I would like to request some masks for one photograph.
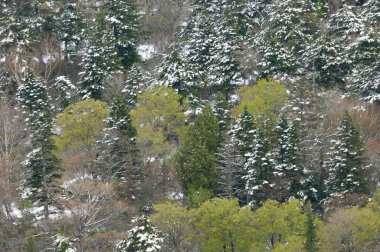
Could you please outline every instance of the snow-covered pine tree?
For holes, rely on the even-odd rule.
[[[234,140],[237,143],[240,154],[248,159],[247,155],[251,150],[251,146],[255,138],[256,130],[256,125],[252,115],[248,111],[247,107],[244,107],[243,110],[239,116],[239,117],[233,125],[230,133],[232,136]]]
[[[173,49],[169,54],[165,56],[163,62],[162,66],[158,69],[159,76],[159,80],[162,85],[173,88],[175,91],[183,97],[187,97],[192,91],[192,87],[194,84],[192,80],[194,78],[194,74],[191,69],[188,68],[185,59],[179,49]]]
[[[302,60],[302,55],[305,51],[308,44],[312,40],[315,33],[315,28],[312,23],[313,6],[310,0],[276,0],[272,3],[269,14],[268,24],[256,36],[254,40],[260,55],[258,65],[262,76],[277,74],[299,75],[304,73],[304,68]]]
[[[144,84],[145,85],[146,85],[145,81],[148,81],[144,78],[141,67],[137,64],[134,64],[128,73],[128,76],[125,84],[126,84],[123,90],[122,89],[123,96],[129,108],[132,109],[136,108],[137,96],[139,93],[143,91]]]
[[[127,70],[135,63],[139,60],[139,56],[137,51],[137,47],[139,42],[141,38],[142,30],[140,26],[140,19],[141,15],[138,9],[138,5],[136,0],[109,0],[105,5],[106,16],[106,20],[110,23],[110,29],[112,30],[113,38],[119,59],[123,67]]]
[[[71,241],[66,237],[62,235],[58,234],[53,237],[52,236],[53,242],[50,248],[47,249],[48,252],[76,252],[77,250],[73,245]]]
[[[223,93],[228,101],[230,96],[235,90],[238,81],[241,77],[241,67],[239,61],[239,55],[242,49],[241,42],[237,20],[234,20],[228,16],[229,12],[234,12],[236,7],[226,5],[220,11],[220,13],[214,13],[215,25],[214,29],[215,35],[212,47],[210,49],[210,53],[209,72],[208,76],[210,85],[215,86],[216,90],[223,92]]]
[[[0,48],[17,47],[17,48],[30,46],[32,43],[37,41],[38,37],[39,28],[42,26],[43,20],[38,14],[40,2],[36,1],[23,1],[3,0],[0,4]]]
[[[272,0],[248,0],[243,10],[243,16],[244,14],[246,21],[247,19],[247,24],[245,25],[249,26],[249,31],[248,35],[252,35],[256,33],[258,28],[261,27],[268,18],[269,12],[269,8],[272,2]]]
[[[148,217],[149,216],[143,216],[138,218],[134,220],[138,225],[127,232],[127,236],[120,242],[116,246],[115,252],[144,252],[142,251],[156,252],[160,251],[163,240],[161,233],[157,228],[153,226]]]
[[[305,54],[305,60],[309,59],[309,66],[316,78],[317,82],[326,85],[339,85],[342,89],[345,83],[347,75],[351,72],[353,66],[353,62],[351,58],[352,50],[350,45],[365,28],[365,21],[363,17],[360,13],[360,7],[355,6],[345,3],[342,7],[329,17],[326,30],[314,43],[311,43],[311,46]]]
[[[200,89],[209,86],[208,79],[208,69],[211,59],[211,49],[214,44],[215,36],[212,19],[212,13],[209,7],[211,6],[211,1],[196,1],[193,7],[189,17],[179,33],[181,40],[180,46],[183,47],[187,70],[193,73],[193,80],[197,88]]]
[[[27,121],[31,131],[31,143],[33,150],[28,154],[27,159],[23,163],[25,170],[25,179],[22,184],[23,190],[23,194],[28,197],[34,202],[38,201],[44,203],[44,210],[45,218],[48,218],[48,206],[50,202],[54,187],[54,180],[59,177],[59,160],[54,156],[53,151],[55,147],[52,137],[52,127],[53,119],[47,91],[41,79],[35,76],[29,71],[25,78],[23,85],[19,87],[18,94],[18,100],[24,110],[29,116]]]
[[[126,195],[124,195],[132,199],[139,198],[141,191],[141,187],[143,180],[143,173],[141,167],[141,163],[139,159],[139,152],[136,143],[136,130],[132,125],[132,121],[129,108],[127,102],[119,96],[116,97],[111,106],[107,121],[106,136],[101,142],[103,151],[98,160],[100,166],[104,166],[108,171],[108,176],[121,182],[121,188],[127,188]]]
[[[105,82],[111,71],[118,69],[120,65],[118,58],[118,53],[114,47],[115,43],[114,37],[107,28],[106,18],[104,12],[100,12],[97,17],[95,30],[93,36],[87,45],[81,64],[84,69],[80,74],[81,78],[80,85],[81,83],[81,88],[80,93],[83,99],[90,99],[90,98],[98,100],[102,98],[103,91]]]
[[[224,139],[226,132],[230,125],[231,121],[231,116],[229,110],[229,105],[223,93],[219,92],[212,97],[213,101],[213,108],[214,114],[216,117],[218,121],[218,143],[221,144],[224,140]]]
[[[359,34],[348,46],[347,50],[350,55],[350,59],[353,63],[353,68],[348,80],[349,88],[366,100],[380,102],[380,60],[378,56],[380,52],[380,3],[377,1],[368,1],[363,7],[363,11],[361,17],[364,17],[365,27],[361,30]]]
[[[54,83],[49,87],[49,92],[53,99],[55,110],[55,111],[60,112],[61,112],[72,102],[75,95],[75,93],[77,89],[66,76],[60,76],[56,78]]]
[[[281,201],[285,200],[289,196],[302,197],[304,196],[303,185],[305,181],[305,171],[300,162],[300,157],[299,140],[297,128],[294,122],[290,122],[282,115],[276,128],[278,138],[277,147],[275,153],[276,166],[275,167],[276,186],[280,194],[278,199]]]
[[[366,182],[364,177],[364,173],[367,163],[364,154],[364,149],[358,129],[348,112],[349,111],[345,111],[341,122],[337,130],[336,138],[330,142],[332,142],[331,152],[329,154],[329,158],[325,164],[329,174],[326,184],[328,194],[338,192],[342,193],[347,192],[364,193],[368,191]]]
[[[78,47],[80,42],[84,39],[86,24],[84,20],[84,16],[78,8],[78,4],[76,0],[65,0],[60,7],[54,19],[56,23],[54,26],[54,30],[58,37],[59,41],[63,43],[63,49],[66,60],[69,60],[76,56],[76,51]]]

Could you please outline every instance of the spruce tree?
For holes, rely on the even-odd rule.
[[[76,51],[80,43],[83,39],[85,34],[86,24],[84,20],[84,16],[78,8],[78,3],[74,0],[66,0],[59,9],[57,14],[54,18],[56,23],[54,26],[54,30],[58,37],[59,41],[63,42],[65,59],[70,60],[76,56]]]
[[[331,141],[332,145],[331,150],[329,154],[329,158],[326,162],[326,167],[329,173],[328,179],[326,181],[327,193],[344,192],[366,193],[368,191],[366,182],[364,177],[364,173],[367,163],[364,154],[364,149],[358,129],[348,112],[349,111],[345,111],[341,122],[337,130],[336,138]]]
[[[55,106],[55,110],[58,112],[62,112],[73,100],[74,96],[75,98],[75,93],[77,89],[72,83],[66,76],[60,76],[56,78],[54,83],[49,88],[49,92],[51,95]]]
[[[109,115],[107,120],[106,137],[102,140],[103,152],[98,158],[98,162],[108,170],[108,176],[120,182],[123,188],[127,188],[126,196],[131,199],[135,199],[141,197],[141,188],[143,180],[143,173],[141,167],[141,162],[139,158],[139,152],[136,143],[137,130],[132,125],[132,121],[129,108],[127,102],[119,96],[117,96],[111,105]]]
[[[246,155],[247,161],[244,166],[246,173],[243,177],[245,184],[246,197],[247,203],[249,203],[253,206],[257,206],[267,199],[272,198],[272,194],[274,183],[274,163],[273,156],[270,150],[270,145],[267,139],[266,140],[263,133],[260,128],[255,128],[251,133],[253,137],[252,141],[250,145],[249,151]]]
[[[134,220],[137,224],[137,226],[128,231],[125,239],[118,243],[116,247],[116,252],[130,252],[145,251],[156,252],[161,251],[161,246],[163,242],[163,238],[162,238],[161,233],[157,228],[153,226],[148,217],[149,216],[143,216]]]
[[[140,20],[141,16],[139,12],[137,2],[134,0],[109,0],[105,5],[106,16],[106,20],[110,23],[110,28],[112,32],[114,44],[120,61],[124,69],[130,69],[131,66],[139,60],[139,56],[137,50],[138,43],[142,36],[141,37],[142,30],[140,26]]]
[[[81,79],[80,83],[81,87],[80,93],[83,99],[94,99],[99,100],[102,98],[104,86],[107,78],[111,72],[119,68],[120,64],[118,60],[117,53],[114,46],[115,43],[114,38],[107,29],[107,24],[105,14],[101,11],[97,17],[95,30],[93,36],[87,45],[86,52],[81,63],[84,69],[80,74]]]
[[[359,7],[353,6],[348,3],[344,3],[343,6],[330,16],[329,17],[326,29],[322,35],[311,44],[311,47],[306,51],[305,56],[306,59],[313,60],[309,64],[316,77],[316,82],[326,85],[339,85],[340,89],[344,87],[347,75],[352,71],[353,63],[351,56],[352,52],[351,43],[365,28],[365,24],[363,16],[361,16]]]
[[[177,162],[177,174],[184,190],[187,195],[191,190],[196,191],[202,189],[208,190],[214,192],[216,185],[217,175],[215,165],[215,154],[218,149],[218,128],[217,121],[210,107],[208,106],[203,109],[202,114],[197,117],[193,125],[189,129],[185,140],[179,150],[176,158]]]
[[[295,196],[300,197],[304,196],[303,187],[305,176],[305,172],[300,163],[300,158],[299,139],[296,125],[292,122],[288,122],[284,115],[282,115],[276,128],[278,140],[275,155],[276,164],[275,169],[275,173],[277,185],[280,194],[279,196],[279,200],[284,200],[288,196]]]
[[[307,201],[305,207],[305,213],[306,217],[305,224],[305,231],[306,229],[305,236],[306,240],[305,241],[304,248],[306,252],[314,252],[318,251],[318,244],[317,229],[315,221],[315,217],[312,210],[312,206],[310,202],[311,201]]]
[[[208,79],[208,67],[211,61],[211,51],[214,44],[215,36],[212,21],[212,14],[209,7],[212,4],[207,1],[197,1],[194,5],[186,24],[182,29],[179,35],[182,41],[180,45],[184,48],[187,71],[194,73],[193,80],[197,89],[200,89],[209,86]]]
[[[230,133],[235,141],[237,142],[238,148],[242,156],[248,158],[247,155],[251,150],[251,146],[255,138],[256,129],[256,125],[252,116],[249,112],[247,108],[248,107],[244,107],[242,112],[239,116],[239,117],[233,125]]]
[[[173,88],[180,95],[185,98],[192,92],[192,87],[194,84],[192,80],[194,75],[194,73],[190,70],[192,69],[188,69],[186,60],[182,54],[178,49],[173,49],[169,54],[165,56],[162,66],[158,69],[159,75],[159,80],[162,85]]]
[[[311,22],[313,11],[313,6],[310,0],[277,0],[272,3],[269,15],[268,24],[255,37],[255,43],[260,54],[258,65],[262,75],[265,76],[276,74],[282,74],[299,75],[304,72],[304,68],[302,60],[302,55],[305,51],[308,44],[313,38],[315,30]]]
[[[33,150],[28,154],[27,159],[23,163],[25,170],[25,179],[22,185],[23,189],[23,194],[29,198],[34,202],[38,201],[44,203],[44,210],[45,218],[48,218],[48,206],[51,202],[51,198],[54,187],[54,180],[59,177],[59,160],[54,156],[53,151],[55,147],[52,137],[52,127],[53,119],[47,91],[40,78],[34,76],[32,72],[28,72],[23,85],[19,87],[18,96],[18,100],[26,113],[29,113],[28,121],[28,125],[31,131],[31,143]]]
[[[128,73],[128,76],[125,85],[124,89],[122,90],[123,96],[129,108],[132,109],[136,108],[137,99],[137,95],[141,92],[143,91],[143,86],[147,84],[143,82],[148,80],[144,77],[140,66],[136,64],[134,64]]]

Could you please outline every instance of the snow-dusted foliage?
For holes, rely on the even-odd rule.
[[[251,146],[255,138],[256,134],[256,126],[252,115],[251,115],[246,107],[245,106],[242,112],[239,116],[239,117],[233,125],[230,133],[232,136],[234,141],[236,141],[239,150],[244,157],[247,153],[250,152]]]
[[[61,112],[62,111],[72,102],[73,98],[76,94],[77,87],[72,84],[72,82],[65,76],[60,76],[56,78],[54,83],[50,87],[51,94],[54,102],[55,102],[56,110]]]
[[[328,178],[326,181],[327,193],[341,192],[354,192],[358,193],[367,191],[367,185],[364,176],[364,170],[367,164],[364,155],[363,143],[360,138],[359,132],[348,112],[345,110],[341,123],[338,127],[336,137],[331,141],[332,145],[328,160],[326,161],[325,166],[329,174]]]
[[[147,79],[143,74],[141,67],[137,64],[134,64],[128,73],[127,81],[126,81],[124,89],[122,91],[124,98],[126,101],[130,109],[134,109],[136,107],[137,97],[138,94],[143,91],[144,86],[147,84],[143,82],[147,81]]]
[[[141,16],[137,7],[137,2],[134,0],[109,0],[105,5],[106,15],[105,19],[109,24],[113,34],[115,46],[119,58],[122,65],[125,69],[129,69],[136,61],[138,61],[139,56],[137,50],[139,40],[141,36],[141,29],[139,20]]]
[[[123,240],[117,244],[115,252],[127,252],[131,251],[138,252],[156,252],[161,251],[161,244],[163,243],[163,239],[161,236],[161,232],[155,227],[151,223],[148,216],[143,216],[136,219],[135,218],[135,222],[137,222],[137,226],[133,228],[127,232],[127,237]]]
[[[173,88],[178,94],[185,96],[189,94],[192,87],[195,83],[192,81],[195,76],[191,69],[188,69],[186,60],[179,50],[173,49],[171,53],[165,56],[164,61],[162,65],[158,70],[159,76],[159,81],[162,85]]]
[[[49,252],[76,252],[77,250],[73,245],[70,240],[70,239],[62,235],[58,234],[53,237],[52,236],[53,240],[51,247],[46,250]]]
[[[278,184],[276,188],[280,190],[282,189],[288,191],[290,195],[295,196],[301,196],[304,194],[302,190],[302,185],[305,181],[305,172],[303,168],[300,163],[300,156],[299,141],[298,134],[296,126],[294,122],[290,122],[282,115],[278,124],[276,127],[277,135],[277,147],[275,151],[275,161],[276,159],[275,174],[276,180]]]
[[[118,57],[118,53],[114,46],[115,42],[114,38],[106,28],[106,22],[104,14],[99,14],[97,21],[97,25],[95,33],[93,37],[88,44],[81,64],[84,69],[80,74],[81,78],[81,89],[80,93],[83,99],[87,99],[91,98],[96,99],[101,99],[105,83],[107,78],[112,71],[118,68],[119,64]]]
[[[35,1],[26,3],[8,0],[0,2],[0,47],[15,46],[17,47],[28,46],[35,42],[38,36],[38,28],[42,26],[43,21],[37,13],[41,4],[41,3]]]
[[[69,60],[76,56],[76,51],[79,44],[83,39],[85,34],[85,30],[86,26],[84,17],[78,7],[77,1],[73,0],[68,0],[59,8],[55,17],[54,17],[57,24],[53,27],[59,39],[63,44],[63,48],[66,60]]]
[[[272,3],[269,13],[268,23],[256,36],[254,40],[258,51],[260,54],[258,61],[258,66],[263,76],[279,73],[285,74],[298,75],[304,73],[304,68],[301,56],[305,51],[308,44],[313,38],[315,31],[312,24],[313,6],[310,0],[277,0]]]
[[[258,128],[253,130],[253,140],[250,147],[250,151],[245,154],[247,161],[244,166],[244,168],[247,174],[242,178],[245,182],[245,189],[247,194],[252,201],[252,203],[257,203],[261,200],[267,199],[270,195],[270,189],[274,186],[273,182],[274,162],[273,155],[269,148],[269,144],[265,138],[264,140],[261,130]]]
[[[24,110],[24,112],[29,114],[27,123],[32,133],[30,141],[33,149],[28,155],[26,160],[22,163],[25,169],[25,179],[23,183],[23,189],[28,192],[28,197],[35,201],[40,200],[44,202],[48,201],[48,188],[55,178],[59,177],[58,171],[58,159],[51,153],[54,148],[54,144],[52,138],[52,115],[46,88],[39,77],[35,77],[32,72],[29,71],[24,81],[23,85],[20,86],[18,92],[18,100]]]
[[[365,21],[362,15],[360,15],[360,9],[356,6],[352,6],[348,4],[345,4],[329,17],[326,29],[322,35],[311,44],[304,56],[306,61],[309,61],[309,68],[312,68],[313,74],[316,74],[316,78],[319,83],[325,84],[344,85],[347,76],[350,72],[353,65],[352,56],[352,49],[350,45],[365,27]]]

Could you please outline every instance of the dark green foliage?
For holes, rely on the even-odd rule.
[[[201,188],[214,191],[216,189],[217,175],[215,165],[215,153],[217,152],[218,144],[218,128],[217,121],[210,107],[206,106],[201,114],[196,119],[194,124],[190,127],[185,140],[178,152],[176,159],[177,159],[177,174],[184,190],[187,195],[190,189],[197,190]]]
[[[245,157],[247,153],[251,150],[251,146],[254,140],[255,136],[256,125],[254,121],[253,117],[249,112],[247,108],[248,107],[244,107],[242,112],[234,125],[233,125],[231,133],[236,142],[237,142],[238,148],[242,156]]]
[[[335,139],[331,141],[333,145],[329,154],[329,158],[326,162],[326,167],[329,173],[329,176],[326,183],[328,193],[341,192],[348,192],[365,193],[368,191],[366,182],[364,178],[364,172],[367,164],[366,159],[364,156],[364,151],[363,144],[358,131],[357,127],[347,111],[345,111],[336,135]]]
[[[305,207],[305,213],[306,217],[305,224],[305,231],[306,229],[305,236],[306,238],[304,248],[306,252],[314,252],[318,251],[318,246],[317,229],[315,221],[316,219],[312,211],[312,206],[310,202],[311,201],[307,201]]]
[[[23,85],[19,88],[18,99],[25,111],[29,113],[28,124],[32,133],[31,138],[31,142],[33,149],[28,155],[27,159],[23,164],[25,168],[25,179],[23,183],[24,194],[34,201],[40,200],[45,203],[49,201],[54,187],[53,181],[60,176],[58,172],[59,168],[59,160],[54,156],[53,151],[55,147],[52,137],[52,125],[53,119],[46,88],[43,84],[40,78],[34,76],[32,72],[28,72]],[[45,208],[45,213],[46,215],[47,208]]]
[[[106,18],[109,23],[110,27],[110,31],[112,31],[114,45],[117,51],[118,56],[122,65],[124,69],[128,69],[135,63],[139,60],[139,56],[137,50],[138,43],[141,38],[142,30],[139,20],[141,16],[137,7],[137,2],[134,0],[110,0],[105,4]]]
[[[129,108],[127,102],[119,96],[117,96],[111,106],[107,122],[106,134],[105,138],[101,141],[102,153],[98,158],[97,162],[107,171],[106,175],[123,183],[127,189],[126,194],[129,198],[134,199],[139,198],[141,191],[141,187],[143,180],[143,174],[141,166],[141,162],[138,149],[136,145],[137,130],[133,126]]]
[[[107,24],[105,14],[101,12],[97,15],[96,28],[88,46],[87,44],[86,52],[81,63],[84,69],[80,74],[81,78],[81,88],[80,93],[83,99],[91,99],[99,100],[102,98],[104,86],[107,78],[111,72],[119,68],[120,63],[114,45],[115,41],[114,38],[107,29]]]

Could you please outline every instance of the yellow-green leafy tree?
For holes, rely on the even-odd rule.
[[[67,107],[62,114],[58,115],[56,122],[56,128],[58,135],[55,139],[56,144],[58,149],[58,153],[71,153],[88,151],[95,147],[97,141],[100,140],[106,123],[105,120],[108,114],[108,107],[105,102],[97,101],[91,99],[80,101]]]
[[[251,248],[251,251],[263,251],[267,250],[280,251],[288,251],[287,245],[296,250],[303,247],[304,235],[303,237],[304,229],[305,217],[302,213],[302,206],[299,200],[294,199],[282,204],[273,200],[266,201],[263,206],[258,209],[254,214],[254,225],[256,229],[254,236],[254,241]]]
[[[195,228],[192,235],[195,240],[198,241],[203,251],[208,252],[218,252],[249,251],[251,245],[254,240],[253,236],[254,232],[253,219],[253,213],[248,207],[240,208],[237,199],[230,200],[226,199],[215,198],[202,204],[198,209],[194,209],[194,217],[193,224]]]
[[[173,89],[162,86],[156,86],[149,89],[138,96],[138,107],[132,111],[132,117],[134,126],[137,130],[137,143],[145,159],[150,158],[164,158],[172,154],[179,144],[185,129],[185,123],[186,117],[184,113],[184,107],[181,106],[179,102],[181,96],[175,93]]]
[[[268,119],[272,127],[276,122],[281,108],[283,108],[288,99],[288,94],[283,84],[270,79],[260,79],[256,85],[250,86],[243,86],[238,89],[237,93],[240,98],[240,105],[232,109],[232,113],[236,118],[243,110],[245,106],[247,109],[253,116],[257,120],[262,123]]]
[[[151,216],[151,220],[154,225],[163,233],[165,238],[164,240],[163,249],[167,251],[189,251],[193,245],[189,235],[192,227],[190,222],[192,219],[192,212],[178,203],[167,202],[163,202],[154,206],[156,213]]]

